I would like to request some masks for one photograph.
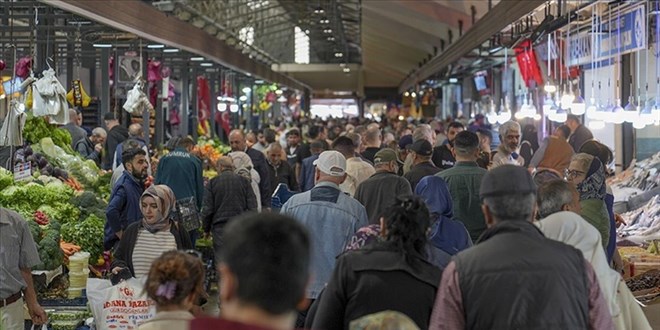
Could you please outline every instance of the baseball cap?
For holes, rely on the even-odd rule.
[[[412,135],[408,134],[410,135],[405,135],[401,137],[398,143],[400,149],[404,149],[406,148],[413,143],[413,139]]]
[[[423,140],[418,140],[411,144],[408,148],[410,150],[416,153],[417,154],[424,156],[428,156],[432,155],[433,149],[433,148],[430,142],[426,140],[422,139]]]
[[[313,162],[313,165],[317,166],[321,172],[325,173],[332,176],[343,176],[346,172],[346,160],[344,156],[338,151],[331,150],[329,151],[325,151],[320,154],[318,159]]]
[[[287,137],[291,135],[295,135],[300,136],[300,132],[297,128],[293,128],[288,131],[287,132],[285,135]]]
[[[495,168],[487,172],[483,178],[481,183],[479,196],[483,199],[485,197],[503,195],[536,193],[537,189],[532,177],[526,168],[519,166],[507,164]]]
[[[114,112],[109,112],[104,115],[104,120],[117,120],[116,116],[115,116]]]
[[[376,153],[374,157],[374,164],[384,163],[388,163],[392,161],[398,161],[398,158],[395,151],[393,149],[387,148],[383,148]]]

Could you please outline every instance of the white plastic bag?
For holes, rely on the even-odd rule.
[[[57,78],[53,69],[48,69],[43,72],[43,77],[36,81],[33,85],[33,114],[36,116],[49,116],[51,123],[64,125],[68,123],[69,119],[68,110],[68,104],[66,100],[66,91]]]
[[[149,111],[153,111],[153,107],[149,101],[147,96],[142,90],[143,86],[141,82],[137,82],[131,90],[127,92],[127,99],[123,105],[123,109],[129,113],[141,116],[145,108]]]
[[[12,100],[9,111],[8,111],[6,116],[0,129],[0,146],[19,146],[23,145],[23,141],[22,134],[26,119],[26,116],[20,105],[14,100]]]
[[[148,298],[143,288],[146,277],[140,279],[132,278],[113,286],[109,280],[95,279],[88,279],[86,291],[89,302],[95,321],[96,329],[103,330],[137,329],[139,325],[154,317],[156,313],[155,302]]]

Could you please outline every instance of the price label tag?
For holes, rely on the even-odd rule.
[[[14,170],[14,180],[17,181],[21,181],[26,179],[30,177],[32,174],[31,169],[32,171],[32,166],[30,162],[20,162],[15,165]]]

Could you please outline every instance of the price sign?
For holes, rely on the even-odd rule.
[[[32,166],[30,162],[20,162],[15,165],[14,170],[14,180],[16,181],[20,181],[24,180],[28,178],[32,175],[31,170],[32,170]]]

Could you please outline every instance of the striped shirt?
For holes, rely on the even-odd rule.
[[[135,278],[147,275],[154,260],[159,257],[165,252],[171,250],[177,250],[177,245],[174,235],[168,230],[163,230],[153,234],[145,229],[141,229],[138,234],[132,257]]]

